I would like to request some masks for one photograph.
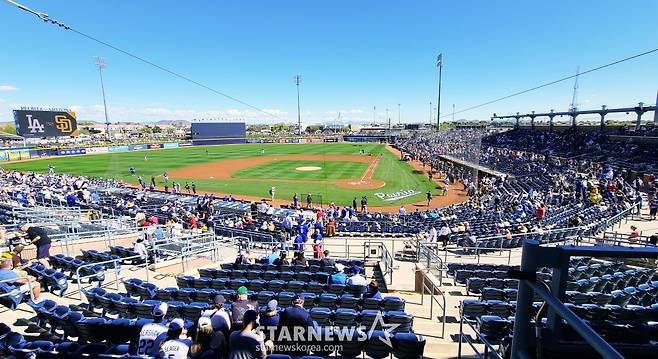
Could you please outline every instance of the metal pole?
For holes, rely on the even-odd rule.
[[[95,62],[99,70],[99,73],[101,85],[103,101],[106,129],[107,140],[109,141],[111,140],[110,129],[110,123],[108,117],[106,99],[104,88],[104,85],[102,73],[103,69],[106,67],[105,63],[105,59],[102,57],[95,57]]]
[[[301,82],[301,77],[299,74],[294,77],[297,89],[297,97],[298,117],[298,134],[300,135],[302,134],[301,125],[300,105],[300,93],[299,86]]]
[[[429,121],[430,125],[432,124],[433,120],[433,110],[432,103],[430,100],[429,104],[430,108],[430,117]]]
[[[437,66],[438,64],[439,69],[438,90],[437,112],[437,130],[440,130],[440,116],[441,94],[442,72],[442,65],[443,63],[442,58],[442,54],[439,54],[438,61]]]
[[[513,331],[514,339],[512,346],[511,358],[519,358],[519,352],[528,350],[529,334],[532,329],[530,325],[533,294],[533,289],[522,279],[519,283],[519,288],[517,296],[517,306]],[[523,243],[523,247],[520,271],[534,273],[536,270],[536,264],[537,254],[539,247],[539,242],[532,240],[528,240]]]
[[[398,124],[401,125],[401,105],[402,104],[398,103]]]

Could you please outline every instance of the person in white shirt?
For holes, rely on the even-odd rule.
[[[404,206],[401,206],[399,210],[399,215],[401,216],[406,215],[407,212]]]
[[[433,226],[432,226],[429,231],[429,236],[428,241],[432,243],[436,242],[437,240],[437,231],[435,227]]]
[[[137,354],[145,356],[156,356],[160,348],[160,344],[164,338],[169,328],[164,324],[163,319],[167,312],[168,308],[168,304],[166,302],[162,302],[152,310],[154,322],[152,323],[145,324],[141,329],[138,342]]]
[[[348,278],[347,278],[346,282],[348,285],[357,286],[367,286],[368,282],[366,278],[361,274],[362,270],[360,267],[356,266],[355,265],[352,269],[353,275]]]
[[[448,238],[449,240],[449,235],[451,234],[451,230],[447,223],[444,223],[444,224],[441,228],[438,234],[439,239],[442,241],[444,248],[447,246]]]
[[[134,245],[133,249],[145,262],[148,258],[148,252],[146,247],[144,243],[144,239],[142,237],[138,237]]]

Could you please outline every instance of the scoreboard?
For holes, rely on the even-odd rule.
[[[22,110],[13,110],[17,135],[27,138],[40,138],[49,137],[72,136],[78,136],[79,132],[77,124],[76,114],[74,112],[66,111]]]

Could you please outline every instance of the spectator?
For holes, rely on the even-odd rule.
[[[330,217],[328,220],[326,227],[326,236],[329,237],[334,237],[336,232],[336,230],[335,221],[333,217]]]
[[[211,321],[212,327],[214,331],[222,332],[227,339],[230,332],[232,322],[229,314],[226,310],[224,306],[226,300],[224,296],[219,294],[214,297],[213,302],[213,309],[206,310],[202,312],[202,317],[208,317]]]
[[[142,237],[138,237],[135,242],[133,248],[137,255],[139,255],[142,260],[146,261],[149,259],[148,256],[148,252],[146,247],[144,243],[144,238]]]
[[[199,318],[194,342],[190,348],[190,357],[196,359],[212,359],[225,358],[227,353],[227,340],[223,333],[214,331],[210,318],[203,316]]]
[[[631,225],[631,232],[628,238],[628,241],[635,244],[640,236],[640,234],[637,227],[633,225]]]
[[[347,284],[353,286],[364,286],[368,285],[368,282],[366,278],[361,274],[363,270],[364,269],[358,266],[354,266],[353,268],[352,266],[352,271],[353,275],[349,277],[346,281]]]
[[[242,286],[237,289],[237,299],[232,305],[231,310],[232,326],[232,330],[237,330],[242,329],[243,319],[246,312],[250,310],[258,310],[258,303],[249,299],[248,295],[248,291],[246,287]]]
[[[168,328],[164,323],[164,318],[168,310],[168,304],[165,302],[159,302],[160,304],[152,309],[153,322],[143,325],[140,331],[137,350],[137,354],[143,356],[156,356],[159,350],[160,345],[168,330]]]
[[[440,230],[438,234],[438,239],[441,240],[444,250],[447,246],[447,245],[451,231],[450,227],[449,227],[447,222],[444,222],[444,223]]]
[[[321,261],[321,263],[322,267],[327,268],[333,268],[335,265],[335,261],[334,259],[330,257],[330,252],[329,250],[325,250],[323,253],[324,255]]]
[[[282,329],[286,331],[288,336],[292,336],[295,333],[303,333],[304,335],[308,334],[308,330],[313,327],[313,321],[308,311],[304,307],[304,297],[301,295],[297,295],[292,302],[292,307],[286,308],[281,314],[279,322],[278,332],[281,333]],[[294,357],[301,356],[307,353],[303,351],[299,352],[295,351],[294,352],[286,353]]]
[[[314,242],[313,246],[314,254],[314,258],[318,259],[322,259],[324,254],[323,251],[323,238],[321,232],[322,231],[316,230],[313,235]]]
[[[187,359],[190,352],[190,348],[192,344],[191,340],[185,338],[186,331],[184,325],[184,321],[179,318],[175,318],[169,325],[164,339],[159,349],[159,357],[165,359]]]
[[[263,327],[267,337],[270,330],[269,328],[277,328],[280,320],[280,316],[277,308],[278,304],[277,300],[272,299],[268,302],[265,310],[260,316],[259,323],[261,327]],[[268,338],[273,340],[276,338]]]
[[[274,264],[279,257],[279,248],[277,247],[273,247],[270,255],[266,257],[267,263],[268,264]]]
[[[10,284],[15,284],[19,285],[22,292],[27,292],[31,289],[35,304],[40,301],[41,289],[39,282],[37,282],[35,278],[29,276],[26,278],[21,278],[16,272],[12,270],[13,267],[11,258],[1,257],[0,260],[0,282]]]
[[[329,278],[328,283],[331,284],[346,284],[346,280],[347,280],[346,276],[344,272],[344,265],[339,263],[338,263],[334,265],[335,271]]]
[[[241,249],[238,254],[238,256],[235,261],[234,264],[237,265],[247,265],[251,264],[251,261],[247,253],[244,249]]]
[[[304,255],[304,252],[296,252],[296,256],[293,260],[292,264],[296,266],[308,266],[308,262]]]
[[[11,258],[14,271],[21,270],[23,269],[24,265],[27,262],[22,260],[21,254],[24,248],[24,244],[17,244],[12,251],[6,252],[9,258],[10,257]]]
[[[374,278],[368,285],[368,290],[363,296],[364,298],[368,298],[381,299],[382,297],[381,293],[379,290],[378,283]]]
[[[289,266],[290,264],[290,262],[287,257],[287,252],[282,252],[280,258],[278,258],[272,263],[275,265],[279,268],[280,268],[283,266]]]
[[[20,227],[21,231],[26,232],[24,236],[27,237],[31,244],[34,244],[37,248],[37,254],[36,259],[40,262],[45,266],[50,267],[49,261],[50,253],[51,241],[45,230],[43,228],[34,226],[30,224],[24,224]]]
[[[228,359],[264,359],[267,355],[267,348],[271,350],[273,346],[271,341],[265,343],[263,337],[254,331],[257,325],[258,313],[254,310],[247,310],[244,314],[240,325],[243,329],[232,333],[229,339],[229,352]]]

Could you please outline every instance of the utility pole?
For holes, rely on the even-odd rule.
[[[98,57],[93,58],[95,63],[98,68],[99,72],[101,87],[103,100],[106,131],[107,141],[111,141],[110,127],[110,123],[108,117],[106,98],[104,89],[104,85],[102,73],[106,66],[105,62],[105,58],[96,56]]]
[[[376,106],[373,106],[373,121],[372,125],[374,126],[376,123]]]
[[[298,135],[300,135],[301,137],[302,132],[301,125],[300,104],[300,92],[299,88],[301,81],[301,76],[296,74],[294,78],[297,90],[297,94],[298,120]]]
[[[398,124],[401,125],[401,105],[402,104],[398,103]]]
[[[388,109],[386,109],[388,122],[388,142],[391,143],[391,119],[389,115]]]
[[[437,131],[441,130],[440,129],[440,116],[441,94],[441,87],[442,73],[443,57],[441,52],[437,57],[437,62],[436,66],[439,68],[438,87],[438,91],[437,112]]]
[[[452,121],[454,124],[455,118],[455,104],[452,104]]]

